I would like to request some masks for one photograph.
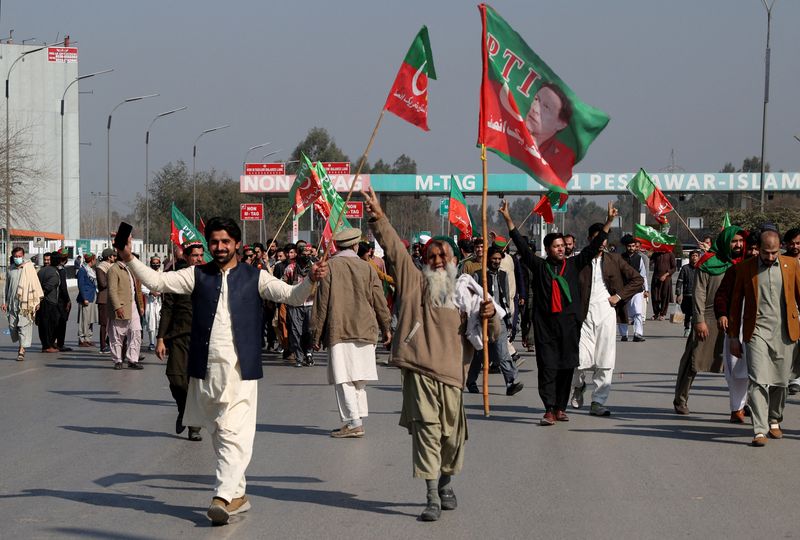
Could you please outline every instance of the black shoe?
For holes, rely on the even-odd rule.
[[[497,374],[501,373],[501,371],[499,367],[495,365],[490,365],[488,372],[491,374]]]
[[[116,362],[114,365],[114,369],[117,370],[121,370],[122,368],[122,362]]]
[[[508,396],[512,396],[518,393],[523,389],[524,385],[522,382],[515,382],[511,384],[511,385],[507,387],[506,394]]]
[[[474,384],[467,384],[466,386],[467,392],[475,394],[481,393],[480,392],[476,384],[472,383]]]
[[[306,366],[313,366],[314,362],[313,357],[311,353],[307,354],[306,353],[304,364]]]
[[[441,516],[441,505],[439,501],[435,500],[431,500],[429,496],[427,505],[419,517],[421,521],[431,522],[439,520]]]
[[[129,362],[127,367],[130,369],[137,370],[142,370],[143,366],[138,362]]]
[[[69,352],[73,351],[73,349],[69,347],[63,346],[65,347],[60,347],[59,350],[61,352]]]
[[[791,395],[795,395],[799,393],[800,393],[800,384],[793,383],[788,385],[788,394]]]
[[[635,335],[633,338],[633,342],[645,342],[646,340],[645,338],[641,336]]]
[[[188,438],[191,441],[202,441],[202,437],[200,434],[200,428],[193,427],[189,427]]]
[[[621,339],[622,342],[626,342],[628,341],[628,337],[626,336],[622,336]]]
[[[519,352],[515,352],[515,353],[511,355],[512,360],[513,360],[516,362],[518,362],[520,358],[520,356]]]
[[[445,488],[438,491],[441,502],[441,510],[455,510],[457,507],[457,499],[452,488]]]
[[[179,413],[176,420],[175,427],[175,431],[178,435],[182,433],[185,429],[185,427],[182,422],[183,420],[183,414]]]

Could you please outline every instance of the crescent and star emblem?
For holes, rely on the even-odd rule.
[[[419,96],[423,94],[427,91],[427,83],[424,89],[418,89],[418,84],[417,82],[425,67],[427,60],[421,64],[421,65],[415,73],[412,79],[411,83],[412,91],[415,96]]]

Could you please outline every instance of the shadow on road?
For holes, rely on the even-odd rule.
[[[684,424],[668,424],[629,426],[617,428],[613,427],[602,429],[577,429],[569,430],[578,433],[599,433],[615,435],[635,436],[653,438],[662,438],[701,442],[713,442],[727,444],[743,445],[746,441],[748,444],[753,433],[746,426],[728,427],[720,424],[699,426],[691,423]]]
[[[163,432],[150,431],[135,429],[108,427],[67,426],[59,426],[60,428],[81,433],[95,435],[110,435],[122,437],[133,437],[137,438],[150,437],[160,437],[174,439],[183,439],[176,435]]]
[[[256,427],[257,432],[275,433],[293,435],[323,435],[327,437],[330,436],[330,431],[316,426],[283,425],[273,424],[257,424]]]

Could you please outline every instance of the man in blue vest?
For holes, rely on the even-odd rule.
[[[238,264],[237,253],[241,246],[241,230],[234,220],[216,217],[206,224],[205,235],[213,260],[209,263],[166,273],[157,273],[131,255],[130,242],[118,255],[149,290],[179,294],[191,294],[193,312],[188,365],[189,384],[184,421],[186,425],[205,426],[210,434],[216,456],[216,480],[214,496],[207,514],[214,525],[226,524],[230,516],[247,511],[251,506],[245,494],[245,472],[251,458],[256,426],[257,400],[257,382],[263,375],[260,357],[263,320],[262,299],[292,305],[301,305],[312,293],[312,281],[318,281],[327,275],[327,263],[316,263],[310,273],[311,279],[293,287],[248,264]]]

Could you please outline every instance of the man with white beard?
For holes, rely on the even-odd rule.
[[[426,481],[428,504],[420,516],[421,521],[437,521],[443,510],[455,510],[457,503],[450,479],[462,469],[467,432],[462,391],[466,366],[472,358],[473,348],[461,332],[462,320],[468,315],[456,307],[457,258],[450,239],[434,238],[424,246],[422,271],[417,269],[413,260],[382,210],[374,191],[370,188],[364,195],[371,218],[369,224],[377,240],[384,249],[386,261],[394,271],[396,289],[395,308],[398,320],[392,347],[391,364],[401,368],[403,376],[403,402],[400,423],[412,436],[413,475]],[[500,332],[500,323],[491,300],[479,303],[479,316],[490,320],[490,339],[496,341]]]

